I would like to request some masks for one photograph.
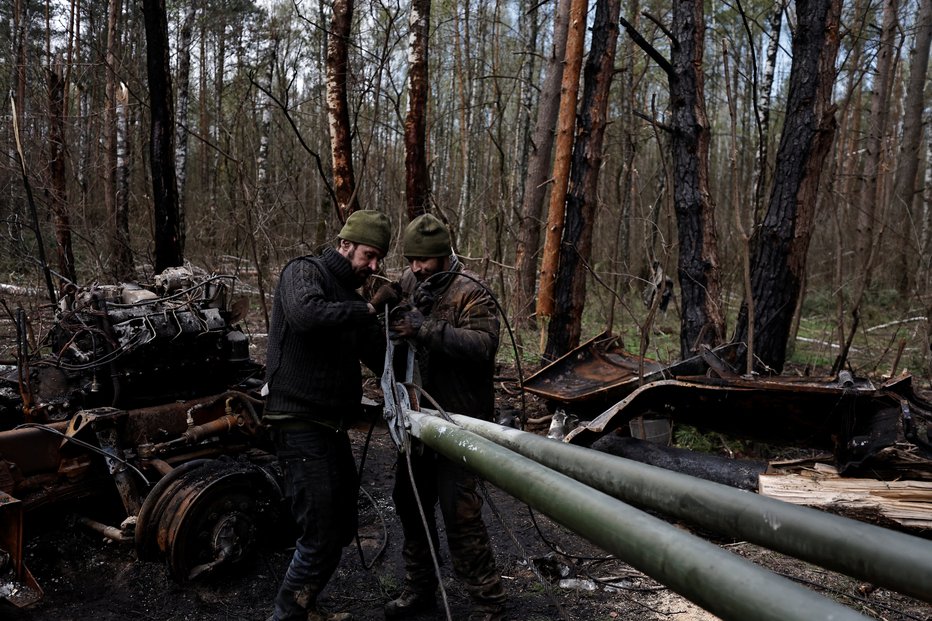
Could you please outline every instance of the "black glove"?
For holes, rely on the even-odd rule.
[[[415,336],[424,322],[425,318],[422,312],[416,308],[411,308],[391,318],[389,326],[394,336],[401,338],[409,338]]]
[[[373,295],[369,302],[377,311],[381,311],[386,305],[390,308],[395,306],[401,300],[402,292],[400,284],[396,282],[390,282],[381,286]]]
[[[420,309],[423,312],[428,312],[433,306],[436,300],[436,295],[432,289],[422,284],[415,289],[412,298],[412,302],[416,308]]]

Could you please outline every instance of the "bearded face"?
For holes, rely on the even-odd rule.
[[[361,286],[371,275],[377,271],[379,267],[379,263],[383,257],[382,251],[372,246],[350,242],[345,240],[341,240],[338,250],[350,262],[353,272],[356,276],[358,285]]]
[[[409,264],[412,272],[418,282],[423,282],[435,274],[448,270],[450,265],[450,261],[449,257],[408,257]]]

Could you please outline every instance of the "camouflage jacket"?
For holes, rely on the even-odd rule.
[[[489,290],[470,278],[479,278],[476,274],[466,270],[457,261],[451,270],[459,272],[448,279],[440,275],[425,284],[433,289],[434,303],[430,308],[423,309],[426,319],[412,340],[417,354],[421,386],[449,413],[457,413],[491,421],[494,413],[494,392],[493,379],[500,327],[495,304]],[[401,285],[407,297],[411,298],[419,283],[408,268],[402,276]],[[420,401],[426,407],[433,407],[425,398]]]

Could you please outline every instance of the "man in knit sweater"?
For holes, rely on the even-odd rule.
[[[282,271],[274,300],[269,332],[267,359],[268,393],[263,420],[269,425],[284,471],[285,488],[299,532],[295,550],[275,600],[271,621],[331,621],[351,619],[348,614],[323,614],[315,602],[338,565],[343,547],[353,540],[357,523],[357,473],[346,428],[360,408],[362,393],[360,359],[373,371],[382,372],[385,341],[376,319],[376,308],[355,291],[376,271],[390,244],[391,227],[388,217],[378,211],[354,211],[340,231],[337,246],[324,251],[320,256],[304,256],[291,261]]]
[[[389,327],[415,349],[421,386],[445,411],[491,420],[494,412],[493,376],[495,355],[499,342],[499,323],[494,300],[477,275],[465,269],[451,249],[450,237],[444,222],[429,213],[412,220],[404,232],[403,252],[410,265],[401,278],[401,288],[413,305]],[[462,466],[423,446],[411,451],[410,459],[419,497],[427,517],[435,550],[438,539],[432,508],[438,503],[444,521],[454,572],[464,584],[474,604],[469,620],[497,621],[505,617],[505,595],[481,513],[483,502],[477,491],[476,476]],[[438,582],[405,458],[399,456],[393,498],[404,532],[405,583],[401,595],[385,604],[386,619],[401,619],[435,608]]]

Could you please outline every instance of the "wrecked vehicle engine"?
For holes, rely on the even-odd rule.
[[[18,311],[18,369],[0,379],[0,430],[21,422],[48,422],[68,419],[78,409],[104,406],[128,409],[215,393],[261,375],[261,366],[250,360],[246,335],[232,326],[236,319],[227,308],[227,288],[220,276],[194,284],[192,275],[176,271],[156,277],[156,292],[136,285],[93,285],[61,300],[63,308],[46,341],[37,347],[52,354],[35,359],[27,354],[25,313]]]
[[[75,512],[77,522],[113,540],[134,543],[139,559],[165,558],[171,575],[182,582],[241,562],[256,550],[265,522],[279,517],[281,498],[280,473],[261,424],[263,366],[250,359],[248,339],[238,326],[240,304],[230,304],[227,276],[212,276],[198,280],[185,268],[171,268],[156,277],[154,285],[94,285],[73,291],[60,300],[53,327],[43,339],[29,347],[30,326],[23,310],[16,310],[16,364],[0,375],[0,597],[22,607],[40,598],[42,590],[23,563],[23,520],[32,513],[50,509]]]

